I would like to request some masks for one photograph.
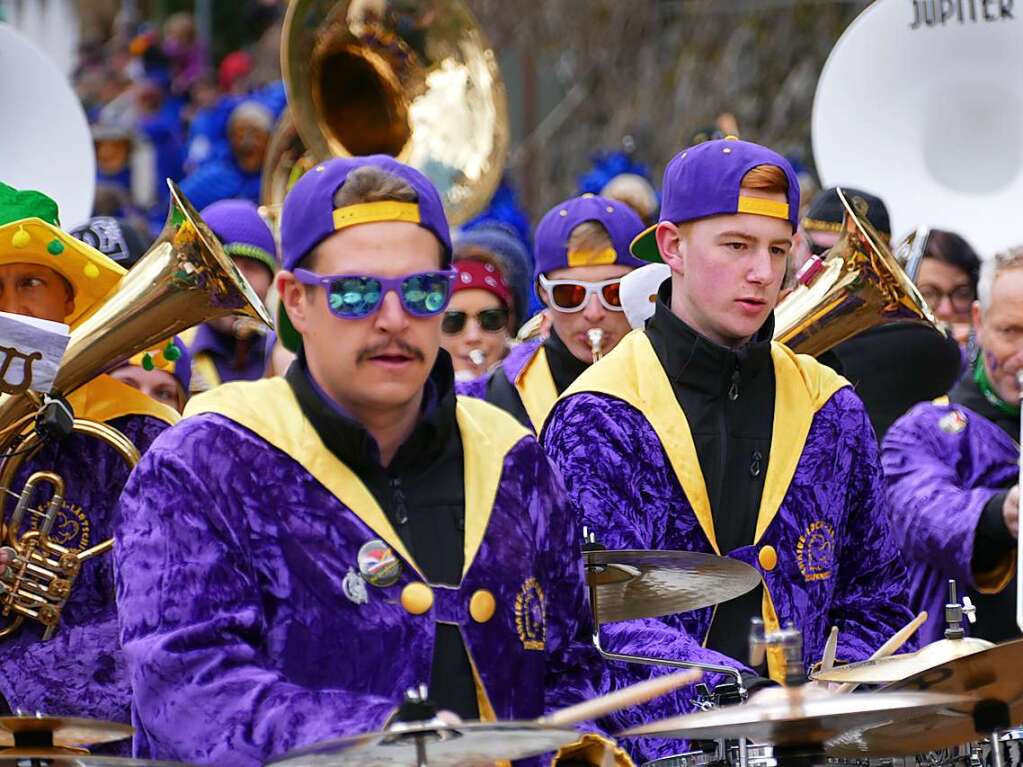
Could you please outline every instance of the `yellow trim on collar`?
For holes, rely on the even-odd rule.
[[[798,355],[782,344],[775,342],[771,346],[771,354],[775,372],[776,390],[771,449],[753,544],[758,543],[777,514],[787,492],[802,454],[814,415],[839,389],[849,385],[848,381],[828,367],[819,363],[809,355]]]
[[[744,196],[740,196],[738,200],[737,213],[745,213],[787,220],[789,219],[789,204],[773,200]]]
[[[171,425],[177,423],[180,417],[177,411],[152,399],[138,390],[107,375],[101,375],[70,394],[67,398],[74,411],[76,417],[104,423],[129,415],[150,416]]]
[[[767,648],[767,658],[768,676],[777,683],[782,684],[786,675],[786,662],[783,648],[777,644]],[[762,600],[762,615],[766,632],[771,633],[780,630],[780,624],[765,576],[763,581]]]
[[[248,382],[230,382],[193,398],[185,409],[186,417],[207,413],[219,414],[241,425],[300,464],[327,490],[349,509],[426,580],[384,512],[358,476],[325,446],[311,423],[305,416],[288,382],[280,377]],[[463,573],[468,572],[483,540],[503,470],[503,457],[529,432],[509,415],[486,402],[459,397],[456,408],[456,418],[462,438],[465,467],[465,563]]]
[[[522,369],[513,383],[534,428],[534,432],[538,434],[558,398],[557,388],[547,358],[545,348],[541,345]]]
[[[613,247],[609,247],[600,251],[586,250],[573,250],[567,252],[567,267],[573,267],[616,264],[617,258],[617,253]]]
[[[392,201],[377,201],[346,206],[342,208],[335,209],[333,213],[333,221],[335,230],[340,230],[361,224],[385,221],[395,221],[419,224],[421,220],[419,207],[417,203]]]

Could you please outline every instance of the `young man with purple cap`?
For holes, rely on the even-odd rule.
[[[665,623],[688,636],[687,659],[745,668],[749,619],[761,616],[769,630],[793,622],[803,633],[804,668],[820,660],[831,626],[839,627],[838,657],[849,662],[866,658],[910,619],[905,572],[891,533],[877,445],[862,404],[844,380],[818,362],[772,342],[773,311],[784,276],[799,208],[798,181],[787,160],[768,148],[732,139],[706,142],[676,155],[664,173],[662,219],[633,242],[633,253],[648,261],[664,260],[673,273],[659,291],[654,316],[576,381],[553,409],[540,438],[559,469],[588,529],[608,548],[690,550],[734,557],[758,569],[764,585],[723,605],[660,619],[607,626],[607,642],[615,650],[644,649],[644,629]],[[769,652],[767,668],[751,670],[781,680],[781,653]]]
[[[0,714],[15,710],[129,722],[130,687],[119,648],[116,606],[113,596],[113,559],[109,553],[84,561],[50,639],[43,641],[45,626],[30,619],[0,641]],[[125,272],[112,259],[61,229],[56,202],[40,192],[15,189],[0,182],[0,311],[67,324],[72,330],[102,306]],[[64,500],[49,536],[56,543],[78,553],[120,533],[115,501],[132,468],[110,444],[77,431],[61,440],[48,441],[24,463],[8,490],[19,492],[30,475],[41,470],[58,473],[65,482]],[[98,376],[66,397],[75,417],[105,423],[121,432],[142,453],[159,434],[177,419],[177,413],[107,375]],[[10,563],[10,550],[0,551],[0,571]],[[16,617],[10,614],[0,621],[5,629]],[[8,516],[14,511],[15,503],[9,500],[6,507]],[[35,521],[22,525],[24,534]]]
[[[640,217],[626,204],[590,194],[557,204],[542,218],[535,232],[535,275],[537,293],[550,312],[550,332],[545,340],[525,343],[512,350],[497,369],[488,375],[459,387],[462,394],[486,399],[509,413],[530,429],[537,433],[558,397],[597,358],[611,350],[631,330],[619,297],[621,277],[643,264],[629,253],[629,243],[644,229]]]
[[[244,318],[225,316],[200,325],[195,330],[182,334],[193,360],[193,390],[204,391],[229,381],[260,379],[266,368],[267,346],[262,327]],[[200,215],[216,236],[261,300],[265,301],[278,267],[276,242],[270,229],[260,216],[256,205],[247,200],[233,199],[216,202],[201,211]]]
[[[573,512],[536,438],[506,414],[485,402],[455,396],[451,359],[440,347],[441,323],[453,283],[449,229],[438,193],[422,174],[386,156],[329,160],[306,173],[289,193],[283,206],[280,338],[299,355],[285,377],[224,385],[191,400],[182,424],[158,441],[137,468],[121,502],[126,527],[116,548],[123,645],[132,671],[136,755],[234,767],[252,767],[294,747],[385,727],[407,689],[424,682],[437,706],[467,719],[530,719],[557,705],[591,696],[608,678],[588,641],[587,602]],[[580,760],[603,747],[591,737],[571,753]]]

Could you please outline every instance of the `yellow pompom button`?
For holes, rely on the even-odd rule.
[[[758,556],[758,560],[761,567],[766,571],[772,571],[777,565],[778,560],[777,553],[774,547],[770,545],[765,545],[760,550]]]
[[[472,618],[478,623],[485,623],[492,618],[496,610],[496,601],[492,593],[486,589],[476,590],[470,601],[469,611]]]
[[[94,279],[98,277],[100,273],[99,268],[95,264],[91,263],[87,263],[83,269],[84,274],[87,278]]]
[[[13,234],[11,242],[12,246],[15,248],[21,249],[27,247],[31,244],[31,235],[22,228],[19,228],[18,231]]]
[[[409,613],[413,615],[421,615],[427,612],[432,608],[434,599],[432,590],[427,584],[420,582],[414,582],[405,586],[401,594],[401,603],[404,609]]]

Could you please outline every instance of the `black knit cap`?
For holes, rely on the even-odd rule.
[[[807,232],[821,231],[840,232],[845,212],[838,194],[837,187],[832,187],[820,192],[814,197],[806,214],[800,223]],[[891,228],[888,210],[885,204],[879,197],[863,191],[848,187],[841,187],[846,198],[858,211],[863,209],[857,199],[862,200],[862,204],[866,206],[866,218],[879,233],[891,239]]]

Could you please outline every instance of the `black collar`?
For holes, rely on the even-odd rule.
[[[344,411],[314,384],[303,356],[301,352],[284,376],[294,392],[303,413],[310,421],[327,448],[343,463],[352,469],[380,467],[379,447],[365,427]],[[429,463],[442,452],[456,427],[454,373],[450,357],[445,350],[441,350],[426,382],[421,417],[410,436],[401,446],[387,469],[393,471]]]
[[[568,348],[552,328],[544,343],[547,359],[558,394],[563,393],[590,365],[578,359]]]
[[[971,365],[968,371],[962,377],[948,395],[951,402],[962,405],[990,421],[1007,433],[1010,438],[1015,441],[1019,439],[1020,423],[1019,417],[1014,417],[998,409],[987,400],[974,378]]]
[[[726,393],[735,385],[748,381],[772,366],[770,350],[774,327],[773,313],[753,338],[737,350],[716,344],[694,330],[671,312],[671,280],[666,280],[660,287],[653,317],[648,321],[645,331],[669,379],[673,384],[715,395]]]

